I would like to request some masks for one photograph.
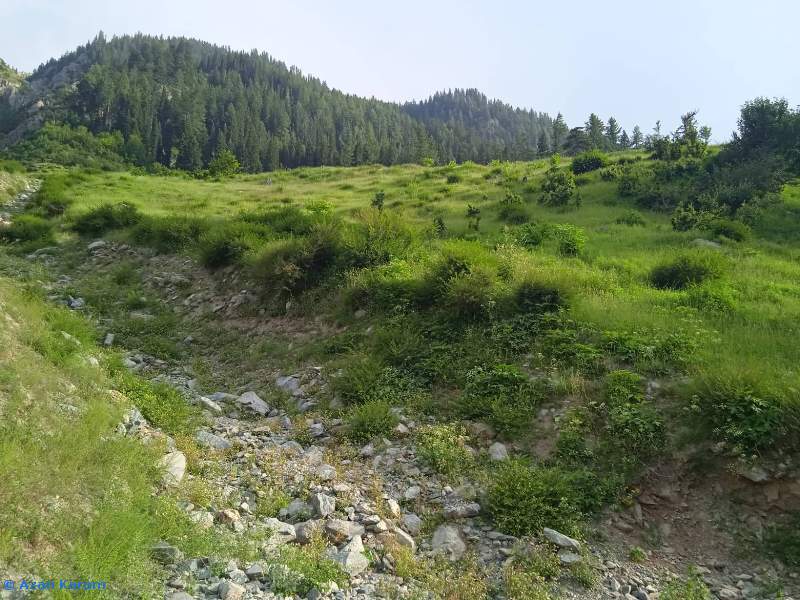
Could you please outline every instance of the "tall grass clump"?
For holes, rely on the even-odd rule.
[[[708,280],[719,278],[723,273],[725,266],[725,261],[721,255],[713,251],[705,252],[697,251],[683,253],[672,259],[655,266],[651,271],[649,277],[650,282],[655,288],[678,290],[685,289]]]

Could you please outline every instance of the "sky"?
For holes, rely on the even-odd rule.
[[[350,0],[317,1],[297,0],[137,0],[133,3],[110,0],[0,0],[0,57],[19,69],[30,71],[52,57],[58,57],[104,31],[107,36],[138,32],[188,36],[237,49],[263,51],[345,92],[394,101],[421,99],[445,88],[474,88],[511,104],[550,113],[562,112],[571,127],[582,124],[590,112],[615,117],[629,132],[637,123],[646,134],[661,119],[664,131],[676,128],[680,114],[697,109],[700,123],[711,126],[714,141],[728,140],[743,102],[759,96],[785,97],[791,105],[800,104],[800,34],[800,3],[795,0],[650,0],[571,0],[564,2],[529,0],[439,0],[390,2]]]

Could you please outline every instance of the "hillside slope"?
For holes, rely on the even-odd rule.
[[[154,162],[189,169],[204,167],[219,148],[226,147],[234,151],[247,172],[303,165],[391,164],[416,162],[428,156],[444,162],[454,159],[486,161],[491,158],[524,159],[537,155],[540,140],[550,140],[551,119],[547,114],[519,110],[497,101],[490,102],[478,91],[455,92],[463,111],[458,117],[443,109],[452,102],[452,95],[437,95],[424,104],[403,106],[345,94],[264,54],[239,52],[191,39],[126,36],[106,40],[101,34],[94,41],[40,67],[26,79],[26,88],[12,98],[0,99],[0,144],[11,145],[37,129],[45,120],[87,126],[93,133],[118,132],[124,138],[126,158],[138,164]]]

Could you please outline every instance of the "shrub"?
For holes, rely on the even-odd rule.
[[[549,232],[549,228],[546,224],[536,223],[527,223],[517,229],[514,233],[517,243],[527,248],[531,248],[538,247],[546,238]]]
[[[576,256],[581,253],[585,245],[586,237],[582,229],[576,226],[569,224],[562,224],[553,226],[553,231],[558,243],[558,252],[563,256]]]
[[[528,221],[529,217],[524,207],[519,204],[503,204],[500,209],[499,214],[504,221],[511,224],[522,224]]]
[[[553,286],[542,283],[533,279],[525,279],[519,284],[514,292],[514,300],[517,311],[528,313],[538,313],[552,311],[556,310],[566,305],[566,298],[561,290]]]
[[[381,211],[383,209],[385,200],[385,192],[382,190],[376,192],[371,202],[371,206]]]
[[[723,260],[718,254],[710,252],[696,252],[681,255],[665,263],[658,265],[652,269],[649,278],[652,285],[657,288],[679,290],[684,289],[721,276],[723,269]]]
[[[487,491],[486,506],[498,529],[512,535],[521,536],[539,533],[546,526],[568,534],[575,532],[583,513],[583,506],[579,497],[580,483],[578,478],[573,477],[572,473],[561,468],[535,467],[520,459],[509,459],[495,470]]]
[[[235,263],[241,259],[247,249],[247,245],[238,239],[231,238],[229,233],[222,232],[217,234],[205,236],[200,240],[200,260],[202,264],[208,268],[220,268]]]
[[[495,294],[493,276],[489,271],[479,268],[474,268],[470,272],[457,274],[448,280],[442,299],[448,315],[459,321],[478,321],[490,315],[495,305]]]
[[[449,424],[429,425],[420,427],[417,433],[417,452],[418,456],[440,474],[451,476],[465,473],[472,465],[474,461],[472,454],[466,446],[467,436],[464,427],[455,423]]]
[[[0,239],[10,242],[32,242],[49,243],[53,241],[53,226],[51,222],[33,215],[17,215],[10,225],[0,226]]]
[[[674,579],[667,584],[661,592],[659,596],[660,600],[711,600],[712,597],[700,574],[691,571],[689,577],[685,580],[678,578]]]
[[[792,568],[800,567],[800,512],[795,511],[779,521],[770,525],[765,533],[764,540],[765,549],[769,555],[776,557],[786,565]]]
[[[685,300],[685,304],[694,308],[710,313],[725,314],[734,312],[736,307],[736,301],[733,293],[729,288],[721,286],[710,287],[702,286],[694,286],[687,291]]]
[[[347,435],[353,441],[359,443],[365,443],[377,436],[389,434],[399,421],[390,404],[383,400],[370,400],[362,404],[353,407],[346,418],[346,422],[348,426]]]
[[[306,235],[310,233],[315,224],[320,222],[320,214],[316,211],[304,210],[294,206],[286,206],[282,207],[255,212],[246,212],[240,218],[246,222],[269,226],[275,233],[290,233],[296,235]]]
[[[545,397],[546,391],[543,384],[538,381],[532,381],[516,367],[511,365],[497,365],[488,369],[477,367],[468,372],[464,391],[457,404],[457,410],[461,416],[471,419],[486,419],[501,433],[512,433],[528,426],[536,408]]]
[[[151,217],[141,219],[131,232],[132,237],[137,243],[149,246],[162,253],[176,252],[196,243],[206,230],[207,225],[203,220],[192,218]]]
[[[606,167],[602,168],[599,173],[602,180],[605,181],[612,181],[618,179],[622,173],[622,169],[617,165],[613,165]]]
[[[153,383],[129,374],[125,372],[121,372],[119,385],[121,390],[135,407],[139,410],[148,422],[171,434],[192,434],[197,421],[196,414],[190,406],[186,398],[171,386],[160,383]]]
[[[751,234],[751,228],[743,222],[726,219],[718,219],[710,223],[710,229],[715,236],[722,237],[735,241],[740,242],[747,240]]]
[[[132,226],[140,221],[141,216],[136,207],[125,203],[118,204],[103,204],[77,217],[71,228],[82,235],[100,235],[108,231]]]
[[[449,173],[446,178],[447,185],[448,184],[455,184],[461,182],[462,178],[459,174],[455,173]]]
[[[240,168],[240,164],[235,154],[228,149],[221,149],[214,157],[209,164],[208,170],[211,177],[229,177],[238,172]]]
[[[632,168],[628,167],[622,169],[618,177],[618,191],[621,196],[625,196],[627,197],[636,195],[641,189],[641,178],[640,173]]]
[[[783,408],[783,401],[776,393],[742,377],[716,377],[699,380],[696,392],[692,397],[692,409],[698,416],[705,427],[710,429],[714,439],[726,442],[735,453],[752,454],[771,447],[785,436],[789,428],[797,426],[797,414],[793,415]]]
[[[609,373],[606,377],[604,383],[604,395],[609,406],[619,406],[628,403],[638,404],[644,399],[642,378],[638,374],[625,370],[617,370]]]
[[[570,172],[559,168],[559,160],[556,154],[551,160],[551,166],[545,174],[544,179],[541,186],[542,194],[540,198],[540,203],[549,206],[567,206],[575,195],[576,184],[574,175]]]
[[[593,171],[605,167],[608,163],[608,157],[602,151],[595,149],[578,154],[573,158],[571,167],[573,173],[577,175]]]
[[[646,222],[642,214],[637,211],[630,210],[627,211],[616,219],[616,223],[619,224],[631,226],[645,226]]]

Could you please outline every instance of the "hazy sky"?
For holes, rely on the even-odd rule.
[[[756,96],[783,96],[793,105],[800,103],[800,33],[800,3],[795,0],[653,0],[483,1],[406,0],[395,2],[340,0],[312,2],[304,0],[69,0],[0,0],[0,56],[17,68],[31,70],[50,57],[59,56],[103,30],[108,35],[138,32],[190,36],[239,49],[258,48],[344,91],[396,101],[423,98],[442,88],[473,87],[509,103],[552,113],[563,112],[570,125],[580,125],[593,110],[605,119],[613,114],[628,131],[637,123],[647,133],[658,118],[672,130],[680,113],[697,108],[701,122],[711,126],[716,140],[726,140],[734,128],[740,104]]]

